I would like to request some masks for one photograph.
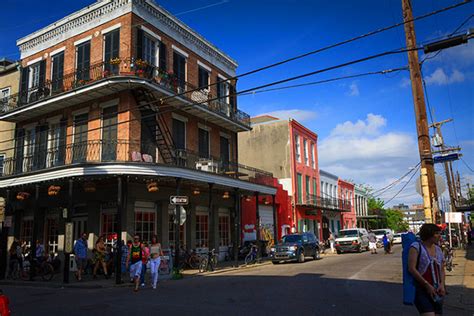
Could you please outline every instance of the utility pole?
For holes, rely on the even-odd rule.
[[[424,93],[422,85],[422,80],[417,50],[409,50],[408,55],[409,65],[413,96],[418,139],[418,144],[421,163],[422,185],[425,181],[428,190],[422,190],[423,194],[424,207],[425,211],[425,222],[430,223],[439,221],[437,215],[434,211],[434,203],[437,203],[438,198],[436,189],[434,168],[430,142],[429,132]],[[410,0],[402,0],[402,5],[407,49],[412,49],[416,48],[416,41],[412,10]],[[423,177],[428,177],[424,182]]]

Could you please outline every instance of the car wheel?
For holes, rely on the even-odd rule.
[[[365,250],[368,251],[370,250],[369,247],[370,246],[366,246]]]
[[[358,253],[361,253],[362,251],[362,246],[359,246],[357,250]]]
[[[340,254],[343,253],[339,250],[337,250],[337,254]]]
[[[272,261],[272,262],[274,265],[279,264],[279,261]]]
[[[298,261],[299,263],[303,263],[305,261],[305,257],[303,252],[301,251],[298,256]]]
[[[320,251],[318,250],[316,250],[315,254],[313,258],[315,259],[313,260],[319,260],[321,258]]]

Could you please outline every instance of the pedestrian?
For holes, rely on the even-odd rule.
[[[369,247],[371,254],[377,254],[377,238],[375,234],[370,230],[368,235]]]
[[[150,247],[150,266],[152,281],[152,289],[156,289],[157,284],[159,276],[159,268],[161,261],[161,256],[163,256],[162,248],[161,245],[158,241],[158,239],[156,235],[154,235],[151,242]]]
[[[127,258],[129,254],[129,249],[132,243],[132,240],[128,240],[126,244],[122,240],[121,253],[121,273],[124,274],[127,272],[127,268],[126,264]]]
[[[101,267],[102,265],[104,275],[107,280],[108,278],[107,268],[106,264],[105,257],[106,248],[103,235],[102,237],[101,235],[97,241],[96,241],[94,250],[96,251],[94,252],[95,258],[95,263],[93,271],[93,278],[96,279],[97,277],[97,271],[100,265]]]
[[[441,235],[441,230],[436,224],[423,224],[419,233],[421,241],[413,242],[409,249],[408,262],[408,270],[415,280],[415,298],[414,303],[420,315],[441,315],[443,306],[443,298],[446,294],[445,283],[444,258],[441,248],[438,245]]]
[[[329,238],[329,243],[331,251],[331,253],[335,254],[335,238],[332,232],[330,231],[329,237],[328,240]]]
[[[10,247],[9,252],[8,250],[9,256],[9,277],[11,278],[15,278],[20,275],[19,274],[21,270],[22,264],[21,248],[19,242],[15,239]]]
[[[38,263],[42,263],[45,259],[46,254],[45,252],[45,248],[40,239],[38,239],[37,241],[36,239],[36,244],[35,257],[38,262]]]
[[[132,243],[129,250],[130,255],[127,258],[126,267],[130,269],[130,276],[133,281],[135,285],[134,288],[134,292],[138,291],[142,267],[143,263],[142,264],[142,259],[144,255],[143,245],[140,243],[140,239],[139,235],[135,235]]]
[[[389,238],[385,232],[382,239],[384,250],[385,251],[384,254],[390,254],[391,252],[390,242]]]
[[[88,247],[87,240],[87,233],[84,232],[79,239],[76,240],[73,251],[75,256],[75,259],[77,267],[77,271],[75,274],[76,279],[79,281],[83,280],[82,279],[82,275],[84,272],[87,265],[87,251]]]
[[[149,249],[146,243],[145,242],[142,246],[142,253],[143,251],[142,260],[142,268],[140,278],[141,287],[145,287],[145,278],[147,269],[147,265],[149,256]]]

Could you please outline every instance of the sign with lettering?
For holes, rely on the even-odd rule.
[[[170,204],[175,205],[188,205],[188,196],[170,196]]]
[[[73,223],[66,223],[65,226],[65,243],[64,248],[66,253],[72,253],[73,251],[73,246],[74,242],[73,237]]]

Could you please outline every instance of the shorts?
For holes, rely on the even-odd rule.
[[[437,303],[433,300],[425,290],[417,286],[416,289],[414,304],[420,314],[426,313],[433,312],[438,315],[439,314],[443,314],[442,307],[442,302]]]
[[[142,266],[143,265],[141,260],[135,263],[130,265],[130,277],[133,278],[138,278],[141,276]]]
[[[77,258],[76,256],[76,264],[78,269],[83,270],[86,268],[87,264],[87,258]]]
[[[377,243],[375,242],[369,242],[369,249],[374,250],[378,249],[377,248]]]

